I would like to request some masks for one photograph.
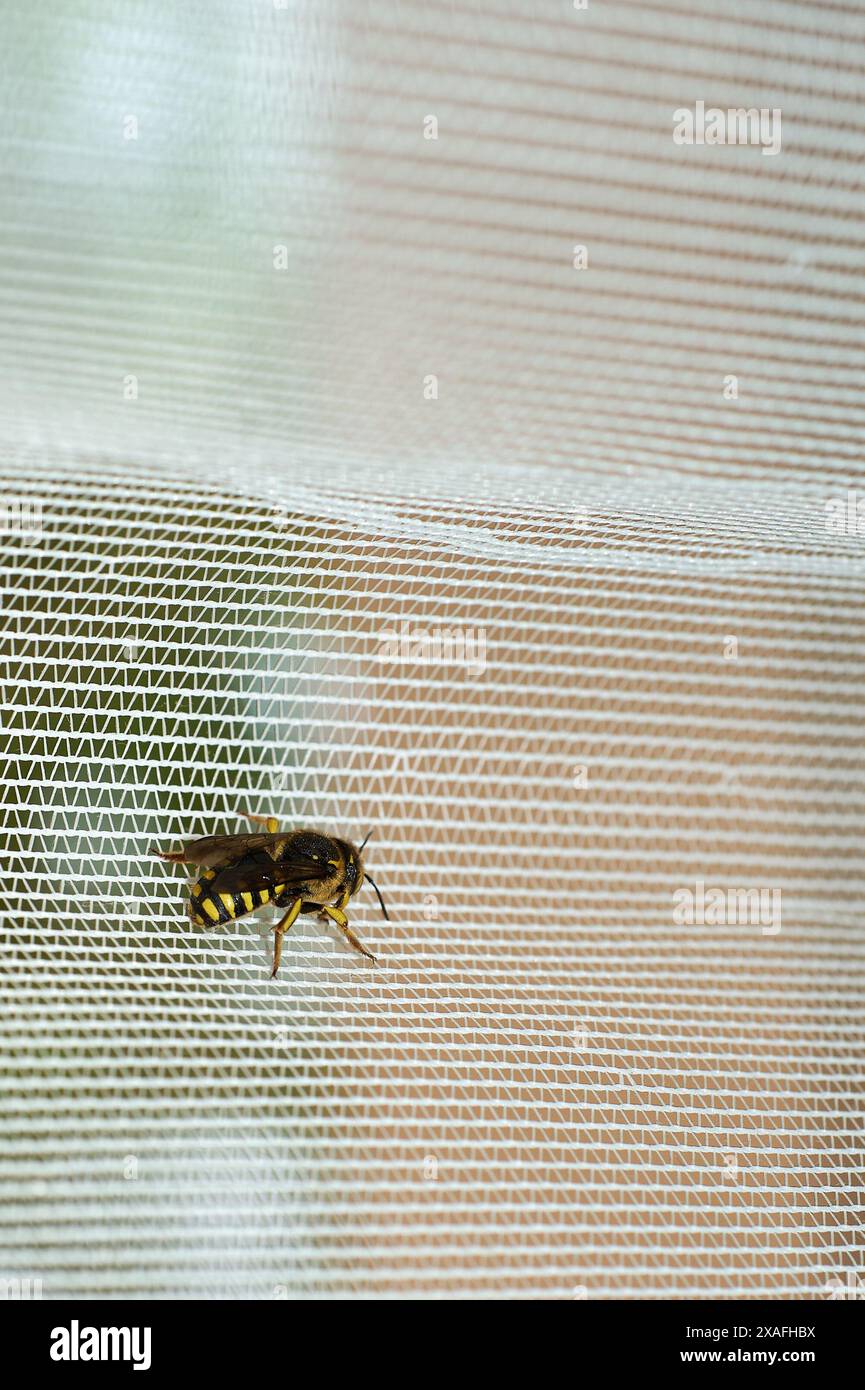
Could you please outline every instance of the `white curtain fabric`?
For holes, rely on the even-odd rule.
[[[864,16],[859,7],[788,2],[659,4],[508,0],[173,4],[68,0],[5,12],[0,361],[4,859],[0,1017],[4,1046],[0,1273],[59,1297],[821,1298],[844,1295],[864,1273],[858,1188],[862,1150],[865,477],[862,472]],[[148,855],[194,835],[240,831],[243,809],[361,839],[393,920],[384,922],[369,888],[351,903],[352,924],[380,958],[375,968],[311,916],[287,936],[280,978],[270,982],[268,918],[201,933],[185,917],[185,878]],[[675,144],[674,111],[697,104],[780,111],[782,146]]]

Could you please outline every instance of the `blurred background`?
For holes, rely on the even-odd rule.
[[[108,3],[69,0],[47,9],[4,6],[0,366],[0,534],[3,610],[0,1028],[3,1032],[0,1276],[41,1281],[43,1297],[808,1298],[847,1296],[864,1275],[861,1224],[863,661],[862,294],[863,15],[847,7],[768,0],[766,4],[508,3]],[[185,918],[185,877],[148,856],[189,836],[240,831],[243,809],[361,839],[393,919],[383,922],[370,889],[352,902],[352,923],[380,960],[376,969],[310,916],[287,937],[280,978],[269,981],[269,918],[198,933]],[[674,111],[697,104],[781,111],[781,150],[674,143]],[[698,884],[780,893],[780,931],[747,920],[681,925],[673,895]]]

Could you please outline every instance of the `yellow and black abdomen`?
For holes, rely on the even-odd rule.
[[[206,870],[191,888],[188,910],[191,921],[197,926],[210,927],[242,918],[260,907],[272,902],[279,902],[283,889],[280,885],[272,891],[265,888],[246,891],[222,892],[214,891],[213,880],[218,876],[214,870]]]

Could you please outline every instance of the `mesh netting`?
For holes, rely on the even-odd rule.
[[[863,544],[852,496],[862,439],[860,182],[862,17],[848,8],[786,3],[715,7],[366,4],[312,6],[148,6],[146,25],[78,3],[11,21],[19,84],[9,123],[2,357],[4,939],[0,999],[5,1048],[1,1275],[43,1281],[44,1296],[824,1297],[861,1277],[862,811]],[[148,855],[197,835],[240,832],[243,809],[361,839],[393,920],[365,889],[349,912],[377,967],[309,915],[292,928],[273,982],[268,914],[204,933],[185,917],[185,875]],[[698,99],[784,109],[784,151],[675,147],[670,112]]]

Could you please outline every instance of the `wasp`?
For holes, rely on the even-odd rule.
[[[367,879],[374,888],[385,919],[390,920],[379,889],[365,869],[361,855],[369,838],[368,834],[360,846],[310,830],[280,831],[277,819],[247,814],[244,818],[265,827],[264,833],[204,837],[184,844],[183,850],[171,852],[152,851],[165,862],[198,865],[203,872],[191,886],[188,913],[193,925],[207,927],[239,919],[270,903],[286,910],[276,925],[271,979],[278,973],[284,936],[301,913],[317,912],[335,923],[353,947],[375,963],[375,958],[352,930],[344,908]]]

